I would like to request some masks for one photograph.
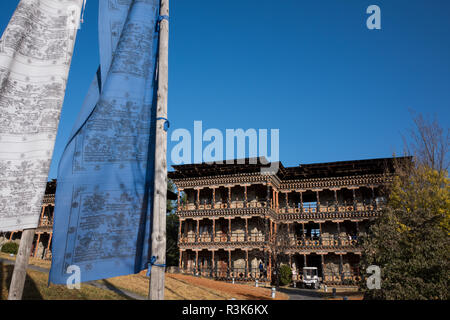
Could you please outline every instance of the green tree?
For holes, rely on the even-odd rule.
[[[18,249],[19,245],[17,243],[13,242],[6,242],[1,248],[1,252],[8,253],[16,255],[18,253]]]
[[[284,286],[284,285],[288,285],[291,283],[292,279],[292,272],[291,268],[287,265],[283,264],[280,268],[279,281],[280,284]]]
[[[166,229],[166,266],[178,266],[179,255],[178,244],[178,234],[179,220],[176,214],[176,201],[167,199],[167,204]],[[175,185],[169,178],[168,183],[168,190],[175,192]]]
[[[412,136],[413,138],[408,150],[414,150],[412,162],[397,161],[395,167],[396,174],[388,191],[389,198],[387,207],[379,218],[371,226],[367,237],[363,239],[363,251],[361,265],[363,272],[370,265],[378,265],[381,269],[381,289],[368,289],[364,278],[359,285],[368,299],[449,299],[450,259],[449,222],[450,208],[450,187],[446,163],[448,146],[448,134],[444,137],[443,130],[438,127],[436,122],[428,123],[420,116],[415,119],[417,130]]]

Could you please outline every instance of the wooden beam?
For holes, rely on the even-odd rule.
[[[40,238],[41,233],[38,233],[38,238],[37,236],[36,244],[34,250],[33,256],[35,259],[38,250]]]
[[[247,207],[247,201],[248,203],[247,194],[247,185],[244,185],[244,207]]]
[[[154,173],[153,223],[152,224],[153,229],[151,236],[151,251],[152,255],[156,256],[156,264],[165,264],[166,260],[166,213],[167,191],[167,133],[165,130],[165,122],[163,119],[167,119],[168,74],[168,55],[169,33],[169,23],[168,19],[162,19],[159,23],[160,30],[159,35],[158,74],[158,85],[156,114],[156,118],[162,120],[156,121],[156,133]],[[153,300],[164,300],[164,293],[165,287],[164,282],[165,278],[165,268],[159,267],[154,267],[151,272],[148,299]],[[160,12],[160,16],[169,16],[169,0],[161,0]]]
[[[245,241],[248,241],[248,219],[247,217],[243,218],[245,219]]]

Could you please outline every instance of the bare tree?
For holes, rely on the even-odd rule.
[[[415,164],[421,166],[426,166],[435,169],[440,173],[443,171],[448,171],[450,161],[449,157],[450,143],[450,128],[445,129],[441,127],[435,116],[432,121],[424,118],[422,114],[416,115],[412,110],[411,112],[414,124],[414,128],[410,129],[408,133],[408,139],[403,136],[404,145],[406,154],[414,157]]]

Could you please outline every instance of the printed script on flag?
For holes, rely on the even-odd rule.
[[[0,40],[0,231],[11,231],[37,227],[56,135],[77,31],[77,24],[83,0],[21,0]]]
[[[58,184],[55,197],[55,211],[50,282],[57,284],[65,284],[71,275],[68,271],[72,265],[80,269],[81,282],[135,273],[147,268],[150,235],[151,213],[153,193],[156,90],[155,82],[158,33],[159,0],[99,0],[99,33],[100,67],[89,90],[60,163],[58,174]]]

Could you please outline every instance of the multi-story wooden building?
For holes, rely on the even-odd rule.
[[[55,199],[56,185],[56,180],[53,180],[47,183],[42,205],[41,213],[38,226],[36,229],[31,252],[31,256],[42,259],[51,259],[51,246],[53,231],[53,216]],[[11,241],[20,241],[22,230],[19,230],[5,233],[2,238]]]
[[[391,182],[394,169],[392,158],[299,165],[295,167],[284,167],[280,162],[277,174],[261,174],[262,163],[252,164],[248,158],[243,164],[194,164],[173,166],[174,170],[168,174],[178,188],[179,245],[180,255],[179,266],[182,271],[221,279],[232,278],[243,280],[263,279],[270,280],[273,276],[275,259],[291,266],[295,280],[299,280],[304,266],[315,266],[325,283],[340,283],[358,278],[360,273],[358,268],[361,252],[359,239],[367,230],[369,223],[378,216],[385,203],[385,186]]]

